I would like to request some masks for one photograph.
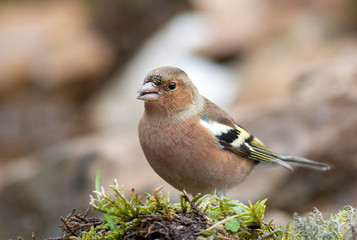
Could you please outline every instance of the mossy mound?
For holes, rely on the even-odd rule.
[[[61,219],[63,223],[61,236],[51,240],[59,240],[130,239],[296,239],[300,240],[311,239],[330,239],[357,240],[356,209],[350,206],[346,206],[336,214],[331,216],[329,220],[324,220],[321,214],[317,209],[304,218],[294,215],[295,221],[279,227],[271,221],[268,223],[264,221],[265,203],[267,199],[246,205],[238,201],[226,198],[222,199],[214,195],[198,195],[190,199],[185,192],[181,195],[179,203],[170,203],[169,194],[161,195],[161,188],[154,189],[153,194],[137,195],[133,189],[129,199],[124,194],[123,186],[119,186],[116,180],[110,187],[115,194],[111,195],[100,186],[99,173],[96,180],[96,198],[90,196],[90,207],[103,213],[103,219],[87,217],[88,209],[85,213],[75,214],[74,210],[65,217]]]

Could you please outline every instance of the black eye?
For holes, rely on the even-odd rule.
[[[176,88],[176,83],[175,82],[170,82],[172,83],[169,83],[168,87],[171,91],[172,90]]]

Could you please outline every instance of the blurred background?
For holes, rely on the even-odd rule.
[[[154,0],[93,0],[81,1],[1,0],[0,5],[0,239],[15,239],[19,236],[29,239],[33,231],[38,239],[56,237],[60,232],[60,216],[65,216],[73,209],[86,210],[89,200],[88,195],[92,193],[96,171],[100,171],[103,185],[108,189],[116,177],[129,193],[132,187],[138,192],[152,192],[153,188],[164,185],[164,192],[171,191],[172,201],[176,201],[179,193],[155,174],[146,161],[140,147],[137,135],[137,125],[143,110],[143,103],[136,100],[137,92],[147,72],[159,66],[171,65],[183,68],[198,87],[201,93],[228,111],[243,126],[266,143],[268,147],[277,152],[302,156],[335,165],[328,173],[299,168],[293,172],[280,167],[256,170],[245,182],[229,192],[228,196],[245,202],[268,198],[267,218],[281,224],[290,220],[294,211],[302,215],[317,207],[327,216],[348,204],[357,208],[357,0],[276,0],[270,1],[248,0],[188,0],[176,1]]]

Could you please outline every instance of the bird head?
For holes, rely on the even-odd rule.
[[[149,72],[145,78],[142,86],[138,92],[139,94],[137,99],[145,101],[145,108],[147,113],[164,113],[172,115],[186,110],[195,103],[196,100],[199,95],[197,89],[188,77],[185,72],[178,68],[174,67],[160,67]]]

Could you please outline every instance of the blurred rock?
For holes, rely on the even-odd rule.
[[[307,7],[311,8],[326,24],[330,26],[333,31],[339,34],[344,33],[356,33],[357,29],[357,16],[356,12],[357,8],[357,3],[353,0],[314,0],[312,1],[305,1],[308,3]]]
[[[289,28],[282,29],[280,35],[272,38],[263,45],[251,51],[250,53],[240,65],[239,70],[243,79],[241,84],[242,90],[235,101],[240,110],[247,111],[239,117],[244,119],[248,116],[251,120],[255,118],[254,114],[260,114],[260,111],[256,111],[257,108],[267,112],[272,111],[271,106],[275,105],[277,110],[287,104],[286,99],[291,93],[289,89],[297,77],[329,63],[333,59],[337,57],[340,52],[347,51],[354,48],[354,39],[349,37],[345,37],[330,39],[326,34],[324,27],[311,15],[302,15],[290,24]]]
[[[117,55],[121,57],[117,59],[118,70],[127,64],[128,59],[132,58],[140,48],[152,34],[165,25],[174,16],[187,9],[188,7],[188,0],[173,1],[161,0],[148,0],[144,1],[138,0],[106,0],[104,1],[85,1],[89,7],[95,19],[95,25],[100,32],[113,43],[113,47]]]
[[[11,161],[14,157],[40,149],[47,147],[66,138],[88,131],[88,125],[78,110],[78,106],[68,99],[49,97],[46,91],[36,88],[26,88],[13,94],[0,102],[0,164],[4,162]]]
[[[194,0],[192,2],[193,6],[207,18],[210,28],[209,34],[206,41],[203,46],[201,46],[200,52],[205,55],[211,56],[218,59],[235,54],[240,50],[249,48],[253,45],[256,45],[270,30],[272,24],[269,20],[269,24],[261,24],[267,22],[268,19],[271,20],[270,15],[272,4],[266,1],[262,2],[257,0],[243,0],[239,1],[229,0],[225,1],[203,0]]]
[[[238,54],[245,53],[249,55],[252,50],[263,45],[273,37],[273,38],[280,34],[281,30],[287,28],[302,17],[307,16],[314,17],[316,23],[322,24],[324,29],[331,37],[348,32],[354,32],[357,30],[356,7],[355,1],[347,0],[330,0],[326,1],[322,0],[303,1],[297,0],[290,1],[276,0],[272,1],[246,0],[237,1],[231,0],[222,1],[208,0],[191,0],[193,7],[204,16],[206,17],[210,27],[209,36],[206,43],[198,50],[202,54],[219,60],[229,58]],[[304,35],[309,38],[308,34]]]
[[[275,190],[283,197],[273,197],[274,206],[283,209],[290,209],[293,205],[295,211],[305,211],[310,210],[314,207],[316,202],[320,202],[319,207],[324,208],[341,207],[346,205],[357,206],[357,137],[357,41],[340,51],[328,64],[303,75],[295,81],[291,89],[291,99],[292,107],[290,111],[294,111],[294,116],[299,119],[305,130],[305,142],[309,143],[306,148],[307,157],[315,160],[332,164],[334,168],[329,172],[323,173],[299,170]],[[289,190],[293,188],[293,193]]]
[[[88,131],[89,125],[83,116],[81,106],[84,100],[93,90],[98,88],[101,79],[107,75],[112,66],[114,58],[110,44],[94,30],[85,6],[78,1],[52,1],[22,4],[18,3],[12,3],[2,4],[0,10],[0,143],[0,162],[8,161],[13,157],[49,146],[63,139]]]
[[[71,81],[76,81],[87,78],[92,79],[103,75],[111,65],[114,57],[111,53],[111,49],[108,43],[104,39],[94,32],[90,25],[88,14],[82,4],[77,1],[66,1],[62,2],[54,1],[49,2],[28,4],[10,4],[3,6],[0,10],[0,70],[1,74],[0,79],[1,84],[0,91],[2,93],[9,91],[30,81],[45,87],[57,87]]]

